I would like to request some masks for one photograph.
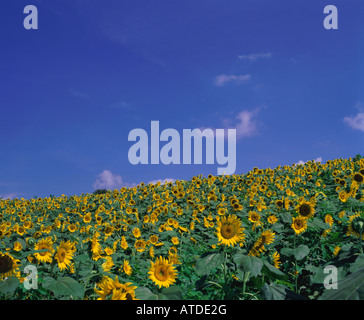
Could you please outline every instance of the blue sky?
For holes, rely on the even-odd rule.
[[[1,115],[0,138],[0,195],[4,197],[24,197],[79,194],[94,191],[95,187],[118,188],[161,179],[189,179],[196,175],[216,174],[218,165],[131,165],[127,153],[133,143],[128,141],[128,133],[135,128],[142,128],[149,133],[151,120],[159,120],[161,130],[172,127],[182,133],[183,129],[206,128],[237,128],[237,174],[244,173],[255,167],[264,168],[316,159],[347,158],[363,152],[364,128],[364,2],[360,0],[325,1],[321,0],[239,0],[183,0],[128,1],[120,0],[59,0],[43,1],[3,0],[0,16],[0,107]],[[26,30],[23,25],[25,5],[33,4],[38,8],[39,30]],[[323,27],[324,7],[330,4],[338,8],[338,30],[327,30]]]

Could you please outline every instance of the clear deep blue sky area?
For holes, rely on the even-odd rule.
[[[183,129],[205,128],[236,129],[236,174],[246,173],[254,167],[265,168],[314,160],[324,162],[331,159],[353,157],[364,150],[364,0],[155,0],[151,1],[111,0],[2,0],[0,13],[0,196],[7,198],[58,195],[71,195],[92,192],[97,188],[118,188],[162,180],[187,180],[198,175],[217,174],[218,164],[162,164],[134,165],[129,162],[128,151],[134,143],[127,140],[130,130],[141,128],[150,133],[151,121],[159,121],[160,130],[173,128],[182,134]],[[337,7],[338,29],[325,29],[323,22],[328,15],[323,12],[327,4]],[[29,15],[23,12],[26,5],[34,5],[38,11],[38,29],[25,29],[24,20]]]

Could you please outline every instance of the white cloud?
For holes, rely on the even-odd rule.
[[[132,188],[137,186],[139,184],[135,183],[132,183],[124,182],[121,176],[116,174],[113,174],[111,171],[107,170],[103,170],[98,176],[97,180],[94,182],[93,187],[95,189],[108,189],[112,190],[115,189],[119,189],[123,187]],[[177,179],[170,178],[166,178],[164,179],[158,179],[150,181],[145,184],[156,184],[159,182],[163,185],[164,183],[169,182],[175,182],[176,180]]]
[[[166,178],[164,179],[159,179],[150,181],[146,184],[157,184],[159,181],[162,185],[165,184],[167,182],[175,182],[176,180],[177,179],[170,178]]]
[[[355,130],[364,131],[364,114],[363,112],[359,112],[356,116],[346,117],[344,117],[343,121],[350,127]]]
[[[301,160],[300,160],[295,164],[300,165],[300,164],[303,165],[310,160],[305,161]],[[323,158],[322,160],[322,157],[319,157],[313,160],[315,162],[322,162]]]
[[[216,86],[223,86],[227,83],[229,82],[233,82],[237,84],[248,81],[252,77],[248,74],[244,75],[230,75],[223,74],[216,76],[216,77],[214,82]]]
[[[244,110],[239,113],[236,118],[237,118],[239,122],[238,122],[236,126],[237,134],[237,138],[248,137],[253,136],[257,131],[257,123],[255,119],[255,117],[259,111],[259,109],[258,108],[251,111],[247,110]]]
[[[257,123],[256,119],[255,119],[260,109],[261,108],[255,108],[257,109],[249,110],[244,110],[240,111],[233,121],[230,119],[224,119],[223,122],[225,128],[228,129],[236,129],[236,135],[237,139],[243,138],[246,137],[250,137],[256,134],[257,132],[257,127],[258,123]]]
[[[0,194],[0,198],[4,200],[10,199],[11,200],[16,198],[20,195],[17,193],[9,193],[7,194]]]
[[[226,118],[222,120],[222,126],[218,127],[221,129],[236,129],[236,136],[237,140],[241,138],[253,136],[258,133],[257,126],[258,128],[258,123],[256,119],[257,115],[261,108],[257,108],[252,110],[243,110],[236,115],[234,119]],[[219,136],[220,132],[216,132],[215,128],[200,127],[201,133],[206,129],[212,129],[212,135],[216,137]],[[228,139],[228,134],[225,132],[221,132],[221,135],[223,135],[224,139]],[[211,136],[207,130],[205,133],[207,136]]]
[[[117,189],[123,187],[124,184],[121,176],[116,174],[114,174],[108,170],[103,170],[103,172],[99,174],[97,179],[93,185],[94,190],[95,189]]]
[[[253,62],[259,59],[264,58],[269,58],[273,55],[269,52],[267,53],[257,53],[246,55],[239,55],[238,58],[242,60]]]
[[[127,102],[123,100],[121,100],[111,105],[111,108],[114,108],[124,110],[129,110],[131,106],[130,103]]]

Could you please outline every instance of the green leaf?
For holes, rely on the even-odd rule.
[[[158,294],[158,299],[161,300],[182,300],[182,294],[181,289],[177,286],[170,286],[172,287],[165,288],[162,292]]]
[[[208,240],[207,243],[209,246],[216,245],[217,245],[218,241],[219,240],[215,237],[213,238]]]
[[[245,273],[249,272],[252,277],[258,276],[261,272],[263,265],[263,261],[260,259],[256,257],[242,254],[243,253],[239,253],[235,255],[234,255],[233,259],[236,264],[238,269],[238,273],[244,272]]]
[[[280,218],[281,217],[283,222],[286,223],[287,223],[291,224],[292,222],[292,215],[288,212],[283,212],[280,214]]]
[[[208,274],[214,269],[218,266],[223,263],[224,257],[223,253],[219,252],[207,252],[200,256],[196,261],[196,271],[199,276],[206,275]]]
[[[343,279],[337,283],[337,289],[326,289],[323,293],[318,299],[321,300],[364,300],[364,268],[362,268],[347,276]]]
[[[364,268],[364,254],[360,254],[357,258],[354,263],[352,263],[349,269],[350,272],[352,273],[356,272],[360,269]]]
[[[277,284],[267,285],[269,284],[264,284],[264,285],[261,290],[262,290],[263,296],[265,300],[306,300],[306,298],[298,294],[283,286]]]
[[[281,254],[288,256],[294,256],[296,260],[300,260],[307,256],[310,251],[310,249],[305,245],[300,245],[300,246],[294,249],[292,248],[284,248],[281,250]]]
[[[14,277],[8,277],[6,280],[0,281],[0,293],[12,295],[18,287],[18,286],[20,282],[18,278]]]
[[[43,283],[43,287],[47,289],[52,291],[56,296],[63,295],[70,295],[76,297],[83,298],[84,294],[84,287],[78,282],[74,279],[70,277],[66,276],[62,277],[57,278],[57,280],[51,277],[45,277]]]
[[[267,261],[263,260],[264,265],[262,271],[265,274],[271,279],[283,279],[288,277],[287,275],[277,268],[271,264]]]
[[[323,229],[325,230],[331,228],[331,226],[327,223],[324,222],[317,218],[312,219],[314,220],[308,222],[307,225],[308,227],[313,228]]]
[[[73,259],[76,261],[83,263],[88,263],[90,262],[90,258],[88,254],[82,254],[77,256]]]
[[[137,287],[139,288],[135,289],[135,295],[137,299],[142,300],[158,300],[158,296],[155,294],[151,292],[151,290],[145,287]]]
[[[312,268],[311,267],[311,272],[313,272],[313,274],[310,278],[311,285],[312,284],[320,284],[323,286],[325,278],[328,277],[329,273],[327,272],[325,272],[325,267],[330,266],[335,266],[335,265],[328,263],[325,265],[320,267],[316,267],[316,269]],[[341,279],[345,277],[346,273],[345,269],[341,266],[342,267],[337,267],[337,273],[338,279]]]
[[[276,231],[278,233],[282,232],[283,226],[284,228],[283,224],[279,223],[275,223],[272,227],[272,230]]]

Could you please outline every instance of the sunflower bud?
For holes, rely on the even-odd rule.
[[[359,218],[354,219],[352,224],[352,228],[354,232],[359,233],[357,234],[363,233],[364,229],[364,222],[362,218],[358,217]]]
[[[26,244],[29,246],[33,246],[35,243],[36,242],[34,238],[27,238],[26,240]]]

